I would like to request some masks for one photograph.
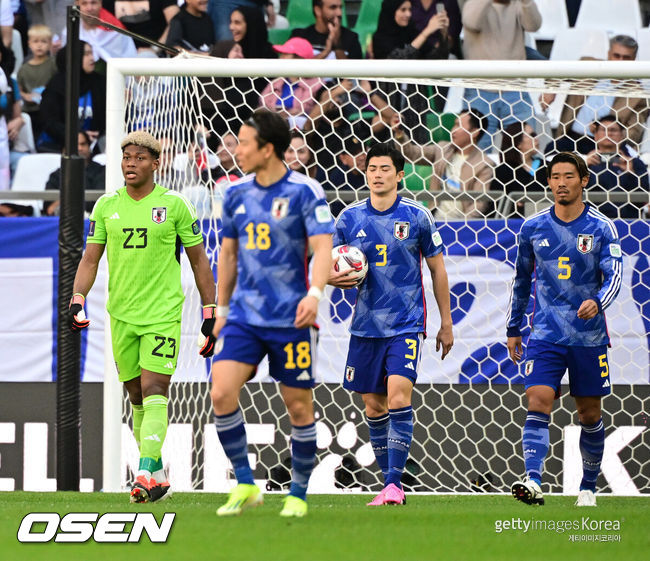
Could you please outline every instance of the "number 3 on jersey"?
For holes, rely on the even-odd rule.
[[[258,223],[257,226],[252,222],[245,227],[248,236],[245,248],[250,250],[254,249],[265,250],[269,249],[271,245],[270,232],[270,226],[266,223]]]
[[[381,261],[378,261],[374,264],[379,267],[384,266],[387,264],[387,245],[385,244],[378,244],[377,243],[376,248],[378,251],[378,257],[383,258]]]

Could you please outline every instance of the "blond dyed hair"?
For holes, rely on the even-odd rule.
[[[53,36],[53,32],[47,25],[41,24],[36,24],[29,27],[28,32],[28,39],[43,38],[47,39],[51,41]]]
[[[142,147],[148,149],[157,159],[161,152],[161,145],[159,141],[149,133],[145,131],[134,131],[127,135],[121,142],[121,148],[123,151],[126,146],[131,145]]]

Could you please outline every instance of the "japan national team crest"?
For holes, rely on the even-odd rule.
[[[410,223],[405,221],[396,221],[394,224],[394,237],[400,241],[408,238],[409,234],[410,227]]]
[[[271,214],[274,219],[280,220],[287,216],[289,208],[289,198],[285,198],[275,197],[272,202]]]
[[[594,236],[589,234],[579,234],[577,238],[577,248],[581,253],[585,254],[591,252],[592,248],[593,248]]]
[[[152,210],[152,219],[155,223],[160,224],[166,221],[166,211],[167,211],[166,207],[153,207]]]
[[[355,368],[350,366],[346,366],[345,373],[345,378],[348,382],[352,382],[354,378],[355,370]]]

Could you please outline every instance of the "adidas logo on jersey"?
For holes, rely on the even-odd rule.
[[[120,217],[118,213],[117,212],[115,213],[108,218],[110,219],[119,219]]]
[[[145,437],[144,436],[144,440],[149,440],[158,442],[162,442],[157,434],[153,434]]]
[[[539,244],[539,247],[550,247],[550,245],[547,239],[545,238],[541,240]]]
[[[164,365],[165,368],[172,369],[174,368],[174,365],[172,361],[169,361],[168,363]]]
[[[605,380],[605,381],[602,386],[603,388],[610,387],[610,383],[609,380]]]
[[[412,362],[410,362],[405,365],[405,368],[408,368],[412,370],[415,370],[414,366]]]
[[[356,237],[358,238],[362,237],[366,237],[367,236],[364,230],[362,228],[358,233]]]
[[[242,202],[236,209],[234,213],[235,214],[245,214],[246,212],[246,210],[244,205]]]
[[[309,373],[305,370],[304,370],[296,377],[296,381],[307,381],[311,379]]]

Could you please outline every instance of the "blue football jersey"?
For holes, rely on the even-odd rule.
[[[422,257],[432,257],[442,252],[443,244],[430,211],[417,202],[398,196],[393,206],[385,211],[379,211],[373,208],[369,198],[351,205],[341,212],[335,225],[334,246],[345,244],[360,248],[368,258],[369,268],[367,276],[359,289],[350,330],[352,334],[363,337],[388,337],[405,333],[426,332],[426,304],[424,295],[422,273]]]
[[[333,234],[333,222],[322,187],[314,180],[296,171],[287,171],[286,175],[279,181],[267,187],[258,184],[253,174],[243,177],[226,191],[223,202],[222,221],[223,237],[238,239],[238,273],[237,282],[230,304],[229,320],[265,327],[292,327],[298,303],[305,296],[308,289],[308,237],[321,234]]]
[[[507,323],[507,336],[519,336],[522,322],[531,292],[532,276],[535,276],[535,304],[530,338],[570,346],[596,346],[610,343],[603,311],[615,300],[621,286],[622,274],[622,255],[620,241],[615,227],[611,220],[587,204],[580,217],[568,223],[559,220],[552,207],[537,214],[524,221],[519,236],[519,243]],[[586,299],[593,299],[598,303],[599,313],[589,321],[577,317],[578,308]]]

